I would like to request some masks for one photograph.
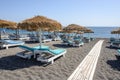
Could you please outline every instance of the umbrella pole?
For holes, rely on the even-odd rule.
[[[40,47],[41,49],[42,43],[42,32],[40,28],[39,31],[39,37]]]
[[[16,36],[15,34],[16,38],[17,39],[18,39],[17,35],[18,33],[18,29],[16,29]]]
[[[0,41],[1,39],[1,30],[0,32]]]
[[[18,34],[19,36],[19,26],[16,30],[16,37],[17,41],[19,38]]]

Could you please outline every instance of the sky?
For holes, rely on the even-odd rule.
[[[17,22],[21,22],[21,21],[26,19],[31,18],[38,15],[45,16],[45,17],[53,19],[59,22],[64,26],[66,26],[70,24],[76,24],[84,26],[120,26],[120,0],[0,0],[0,19],[2,19]]]

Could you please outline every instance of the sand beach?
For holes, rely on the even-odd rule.
[[[70,47],[61,45],[61,42],[57,41],[49,42],[50,43],[45,43],[43,44],[49,46],[53,49],[58,48],[63,48],[67,49],[67,53],[65,57],[62,57],[58,59],[54,62],[54,64],[47,65],[47,66],[38,62],[34,60],[27,60],[20,58],[14,55],[17,53],[23,50],[17,47],[13,47],[6,50],[7,49],[1,49],[0,52],[0,80],[32,80],[67,80],[67,79],[72,73],[84,58],[88,53],[94,45],[99,39],[95,39],[97,40],[92,41],[89,43],[84,43],[86,44],[82,47]],[[30,43],[25,45],[30,46],[35,46],[40,44],[36,43],[33,44]]]
[[[62,48],[67,49],[67,53],[66,53],[65,57],[61,57],[54,62],[54,64],[52,64],[46,65],[41,63],[34,60],[28,60],[20,58],[14,55],[17,53],[22,51],[20,48],[16,47],[12,47],[6,50],[7,49],[1,49],[0,52],[0,80],[67,80],[68,78],[89,52],[92,48],[100,39],[95,39],[97,40],[92,41],[89,43],[84,43],[86,44],[82,47],[70,47],[61,45],[61,42],[59,41],[54,41],[46,43],[42,43],[45,45],[50,46],[50,48],[54,49],[58,48]],[[119,75],[120,75],[119,69],[120,71],[120,61],[117,59],[120,59],[118,55],[117,57],[117,49],[112,49],[108,47],[110,43],[108,43],[109,40],[107,39],[103,39],[105,40],[102,46],[101,54],[100,55],[95,72],[93,80],[118,80],[120,79]],[[36,43],[28,43],[25,45],[30,46],[36,46],[40,44]]]
[[[109,39],[103,39],[105,40],[102,46],[101,54],[100,55],[97,65],[95,73],[94,78],[93,80],[120,80],[120,76],[119,78],[120,72],[120,56],[118,56],[117,52],[117,48],[109,48],[110,42],[109,44]]]

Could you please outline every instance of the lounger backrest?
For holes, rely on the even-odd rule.
[[[49,50],[49,47],[47,46],[43,46],[41,49],[40,46],[33,47],[29,47],[24,45],[20,45],[19,47],[30,51],[34,52],[34,50]]]
[[[23,45],[20,45],[19,47],[30,51],[34,52],[34,49]]]

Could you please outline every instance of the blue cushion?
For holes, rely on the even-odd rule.
[[[48,50],[50,48],[47,46],[42,46],[42,48],[40,48],[40,46],[33,47],[23,46],[25,45],[20,45],[19,47],[27,49],[33,52],[35,51],[33,50]]]
[[[33,52],[35,50],[33,48],[22,45],[21,45],[18,47],[27,49]]]
[[[56,55],[60,54],[66,50],[64,49],[59,49],[51,50],[52,49],[48,50],[53,54]]]
[[[25,43],[23,41],[19,41],[11,40],[5,40],[6,43],[11,44],[18,44]]]
[[[42,45],[41,48],[40,47],[40,46],[31,47],[37,50],[38,49],[43,49],[41,50],[45,49],[43,50],[48,50],[49,48],[49,46],[46,46]]]
[[[120,44],[120,41],[118,40],[116,41],[112,41],[112,43]]]
[[[69,40],[68,39],[68,43],[71,44],[74,42]]]

